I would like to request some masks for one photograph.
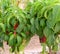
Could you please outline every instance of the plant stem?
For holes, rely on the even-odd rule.
[[[52,54],[52,51],[50,46],[49,49],[49,54]]]
[[[15,54],[18,54],[17,47],[15,49]]]
[[[15,54],[18,54],[17,50],[16,52],[15,50]]]

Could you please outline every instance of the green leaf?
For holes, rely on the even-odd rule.
[[[10,37],[9,41],[9,45],[12,46],[14,45],[13,39],[14,41],[14,37],[13,33]]]
[[[44,27],[45,25],[45,19],[41,19],[40,22],[40,26]]]
[[[55,43],[55,39],[54,35],[49,35],[49,37],[48,37],[46,42],[49,47],[52,46],[53,46],[54,41]]]
[[[53,29],[52,31],[50,28],[46,27],[45,28],[43,31],[44,35],[47,37],[51,36],[49,35],[54,35]]]
[[[56,22],[60,21],[60,5],[55,5],[53,8],[53,17],[56,21]]]
[[[10,19],[12,18],[12,14],[11,13],[9,17],[8,15],[7,22],[8,28],[10,25]]]
[[[35,19],[33,17],[30,21],[31,25],[31,32],[34,34],[36,31],[35,23]]]
[[[8,41],[9,40],[9,36],[5,35],[4,39],[6,40],[4,41]]]
[[[10,23],[13,27],[16,22],[17,22],[15,17],[14,17],[10,20]],[[15,19],[14,20],[14,18],[15,18]]]
[[[21,33],[21,36],[24,38],[26,38],[26,34],[25,33]]]
[[[53,28],[54,27],[56,23],[60,21],[60,5],[56,5],[52,7],[52,9],[51,13],[48,13],[51,14],[52,13],[52,15],[50,15],[50,16],[50,18],[48,14],[49,19],[48,17],[47,24],[47,26],[51,28]]]
[[[36,33],[36,29],[34,25],[31,25],[31,33],[34,34]]]
[[[47,6],[44,6],[41,10],[41,15],[43,16],[47,8]]]
[[[5,32],[5,27],[3,23],[0,23],[1,29],[2,27],[3,32]]]
[[[27,7],[26,5],[25,11],[29,12],[31,8],[32,4],[31,2],[28,2]]]
[[[54,31],[55,33],[60,32],[60,23],[56,23]]]
[[[17,35],[17,44],[19,47],[20,43],[21,45],[22,39],[21,37]]]
[[[55,52],[56,51],[58,50],[58,45],[59,44],[55,43],[52,48]]]
[[[21,32],[24,28],[25,27],[23,23],[19,24],[19,25],[16,30],[16,32],[20,34]]]
[[[39,19],[37,17],[35,20],[35,25],[37,30],[39,30]]]
[[[50,28],[46,27],[45,28],[43,32],[44,34],[47,38],[47,45],[49,46],[53,45],[53,44],[55,40],[54,33]]]
[[[39,30],[36,30],[36,34],[39,35],[40,39],[43,35],[43,28],[40,26],[39,25]]]
[[[33,19],[35,18],[31,18],[30,21],[30,22],[33,26],[35,20]]]
[[[30,13],[32,17],[34,17],[38,10],[38,7],[42,6],[40,4],[40,2],[36,1],[38,2],[36,2],[31,6]]]

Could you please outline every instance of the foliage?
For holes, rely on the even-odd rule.
[[[40,36],[40,40],[42,43],[46,43],[48,47],[52,47],[52,50],[54,48],[54,51],[56,49],[57,50],[56,46],[59,44],[56,42],[56,40],[59,34],[60,34],[60,15],[59,14],[60,14],[60,1],[59,0],[54,0],[52,1],[52,0],[39,0],[33,3],[31,6],[27,6],[31,8],[27,8],[27,15],[28,15],[27,17],[30,20],[30,23],[31,23],[31,29],[30,28],[32,34],[35,34],[35,33],[38,34]],[[28,10],[29,9],[29,10]],[[30,15],[30,16],[29,15]],[[29,16],[29,17],[28,17]],[[45,40],[45,41],[44,41]]]
[[[44,43],[46,43],[48,47],[51,47],[57,49],[55,48],[57,44],[56,39],[58,36],[60,32],[60,14],[59,16],[60,12],[60,1],[58,0],[52,0],[54,1],[50,0],[42,0],[34,1],[33,3],[29,2],[24,10],[20,9],[18,6],[16,2],[16,0],[11,0],[13,1],[9,0],[1,0],[0,3],[0,38],[1,42],[0,43],[4,42],[3,41],[3,40],[7,41],[8,45],[10,45],[12,49],[12,51],[15,51],[16,46],[18,51],[19,51],[19,48],[23,42],[24,39],[28,41],[29,38],[30,40],[31,36],[35,35],[33,34],[38,34],[41,39],[45,40]]]
[[[14,51],[15,51],[16,46],[18,51],[21,50],[19,48],[22,44],[24,39],[28,39],[26,37],[26,32],[28,32],[28,28],[27,30],[28,27],[26,27],[30,25],[27,25],[26,14],[26,12],[18,7],[16,3],[16,0],[11,0],[13,1],[9,0],[1,0],[0,3],[0,41],[1,39],[0,43],[2,41],[3,43],[3,40],[7,41],[8,45],[11,46],[13,52]],[[27,37],[29,35],[28,33]]]

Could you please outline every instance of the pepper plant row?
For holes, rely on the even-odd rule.
[[[41,44],[42,43],[46,43],[46,44],[50,49],[52,45],[52,49],[56,49],[56,47],[58,43],[56,40],[57,39],[59,34],[60,34],[60,1],[58,0],[52,0],[54,1],[50,0],[51,1],[46,0],[38,1],[40,0],[36,1],[32,2],[34,3],[30,2],[28,3],[24,10],[20,9],[17,4],[15,0],[9,1],[11,0],[1,0],[0,3],[0,39],[1,41],[0,42],[2,46],[4,45],[2,45],[3,41],[7,41],[8,45],[11,46],[12,50],[12,51],[16,51],[15,50],[16,47],[19,52],[20,49],[19,48],[23,42],[24,38],[27,42],[28,40],[29,39],[35,34],[39,35],[40,39]]]

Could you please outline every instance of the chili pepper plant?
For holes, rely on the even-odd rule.
[[[11,0],[13,1],[9,0],[1,0],[0,3],[0,41],[1,39],[0,44],[1,42],[0,46],[3,46],[3,41],[7,41],[7,43],[10,47],[11,45],[12,52],[16,51],[14,50],[17,49],[17,51],[20,51],[20,47],[22,44],[24,39],[25,41],[26,39],[26,43],[29,39],[30,40],[31,37],[35,34],[39,35],[40,39],[40,43],[46,44],[49,48],[49,50],[50,54],[52,54],[52,51],[50,50],[57,50],[58,46],[58,42],[59,43],[57,40],[58,36],[60,33],[60,1],[58,0],[52,0],[54,1],[50,0],[39,0],[32,2],[28,2],[27,5],[24,10],[23,10],[18,7],[18,3],[17,2],[16,4],[17,0]]]

